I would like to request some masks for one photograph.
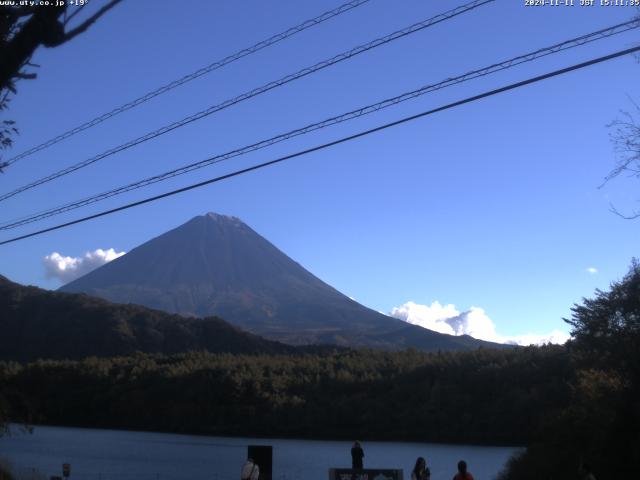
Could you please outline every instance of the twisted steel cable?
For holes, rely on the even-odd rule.
[[[140,105],[154,98],[189,82],[272,45],[301,32],[360,6],[371,0],[353,0],[293,27],[259,42],[251,46],[210,64],[141,96],[110,111],[54,137],[15,156],[5,162],[3,166],[8,166],[22,159],[47,148],[83,131],[95,126],[111,118]]]
[[[435,91],[511,68],[543,57],[632,30],[640,27],[640,20],[636,19],[593,32],[540,49],[454,77],[390,98],[284,133],[269,138],[250,145],[221,154],[150,177],[77,201],[69,203],[25,217],[0,224],[0,230],[8,230],[64,213],[118,195],[166,180],[177,176],[267,147],[283,141],[372,113]]]
[[[0,242],[0,246],[36,236],[122,211],[208,185],[264,168],[344,143],[447,110],[539,82],[640,51],[640,45],[628,49],[619,51],[567,67],[491,90],[429,110],[413,115],[338,139],[281,157],[203,181],[114,208],[26,234],[5,240]]]
[[[10,192],[0,195],[1,202],[18,194],[76,171],[117,153],[155,138],[220,111],[241,102],[309,75],[323,69],[354,57],[360,54],[422,30],[439,23],[450,19],[496,0],[475,0],[440,14],[364,44],[325,60],[257,88],[196,113],[109,150],[20,187]]]

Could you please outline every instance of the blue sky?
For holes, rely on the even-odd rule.
[[[123,252],[208,210],[237,216],[323,280],[367,306],[386,313],[413,301],[415,305],[453,304],[457,313],[482,310],[502,337],[567,329],[561,317],[570,315],[570,306],[622,276],[638,250],[639,221],[626,221],[610,213],[611,203],[624,212],[637,206],[637,179],[620,178],[598,188],[616,160],[606,126],[640,97],[640,64],[629,56],[451,110],[277,166],[91,222],[0,247],[0,273],[20,283],[56,288],[62,283],[46,275],[43,259],[54,252],[76,258],[100,248]],[[500,0],[255,98],[0,204],[0,220],[4,221],[71,201],[217,154],[403,92],[630,19],[637,11],[629,7],[525,7],[524,1]],[[21,82],[8,115],[16,121],[21,132],[9,157],[170,81],[341,4],[337,1],[201,2],[189,9],[165,1],[125,1],[74,41],[53,50],[39,49],[32,61],[40,65],[37,80]],[[188,84],[101,125],[14,164],[0,179],[2,193],[200,110],[380,36],[464,3],[451,1],[372,0],[365,5]],[[4,239],[264,161],[557,68],[635,45],[640,35],[637,30],[432,94],[356,120],[37,224],[1,234]]]

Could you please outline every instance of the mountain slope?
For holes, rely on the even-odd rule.
[[[38,358],[67,359],[78,359],[90,356],[106,357],[132,354],[137,351],[168,354],[198,350],[210,352],[284,354],[293,352],[294,348],[244,332],[218,318],[195,319],[153,310],[135,305],[116,305],[104,300],[85,295],[53,292],[34,287],[25,287],[0,276],[0,360],[30,361]]]
[[[357,303],[314,276],[237,218],[210,213],[196,218],[137,247],[125,255],[62,287],[63,292],[82,292],[120,303],[133,303],[187,316],[219,316],[235,325],[265,337],[292,344],[328,343],[349,346],[379,347],[392,349],[414,347],[424,350],[460,350],[489,344],[467,336],[456,337],[433,332],[378,313]]]

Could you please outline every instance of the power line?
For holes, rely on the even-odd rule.
[[[0,195],[1,202],[18,194],[83,168],[105,158],[127,149],[150,140],[236,104],[296,80],[380,46],[412,34],[434,25],[450,19],[496,0],[475,0],[466,4],[440,14],[362,45],[289,75],[268,83],[260,87],[191,115],[171,124],[156,130],[90,158],[18,188],[10,192]]]
[[[80,223],[145,204],[207,185],[215,183],[299,157],[372,134],[393,127],[430,115],[515,89],[607,61],[639,51],[640,46],[637,46],[557,70],[492,90],[430,110],[351,135],[301,151],[210,179],[138,201],[68,222],[0,242],[0,246]]]
[[[454,77],[450,77],[440,82],[422,87],[418,89],[317,122],[226,153],[221,154],[150,177],[80,200],[0,224],[0,230],[9,230],[82,207],[180,175],[261,149],[289,139],[363,116],[447,87],[455,85],[504,70],[543,57],[628,31],[640,27],[640,20],[633,20],[593,32],[488,66]]]
[[[22,159],[62,141],[74,135],[97,125],[111,118],[140,105],[156,97],[209,73],[288,38],[309,28],[315,26],[369,2],[371,0],[353,0],[293,27],[259,42],[254,45],[239,51],[160,87],[114,109],[46,141],[6,161],[6,167]]]

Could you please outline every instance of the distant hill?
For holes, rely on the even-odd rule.
[[[82,294],[72,294],[48,291],[39,288],[22,286],[0,276],[0,360],[30,361],[38,358],[61,359],[79,359],[90,356],[106,357],[128,355],[137,351],[168,354],[198,350],[211,352],[285,354],[297,351],[294,347],[267,340],[241,330],[218,318],[194,319],[171,314],[134,305],[118,305]]]
[[[137,247],[125,255],[62,287],[62,292],[82,292],[120,303],[132,303],[187,316],[218,316],[235,325],[264,337],[295,345],[310,344],[333,344],[352,347],[367,347],[393,349],[412,347],[427,351],[442,350],[460,350],[497,345],[468,337],[444,335],[392,318],[360,305],[310,273],[237,218],[210,213],[198,217]]]

